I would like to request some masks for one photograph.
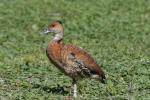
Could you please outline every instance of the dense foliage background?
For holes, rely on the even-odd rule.
[[[150,0],[1,0],[0,3],[0,99],[2,100],[6,99],[13,100],[30,100],[59,99],[64,99],[71,95],[70,90],[67,86],[71,86],[71,79],[66,76],[54,67],[48,60],[46,56],[45,51],[48,43],[52,37],[51,35],[38,35],[48,23],[54,20],[60,20],[63,22],[65,29],[64,43],[71,43],[79,46],[83,48],[95,58],[98,64],[102,64],[107,77],[107,84],[102,84],[94,80],[87,79],[79,81],[78,85],[79,99],[130,99],[134,100],[141,99],[146,99],[150,98]],[[62,86],[66,87],[64,91],[61,91]]]

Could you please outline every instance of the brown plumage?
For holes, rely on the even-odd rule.
[[[65,44],[62,42],[64,31],[62,24],[60,21],[54,21],[56,22],[52,22],[45,31],[44,33],[48,33],[50,32],[54,33],[54,37],[52,41],[50,42],[49,43],[46,52],[49,59],[54,65],[64,73],[73,79],[74,90],[73,92],[75,97],[77,96],[76,83],[77,78],[90,77],[94,78],[104,83],[105,77],[104,73],[100,67],[96,62],[90,55],[80,48],[74,45],[70,44]]]

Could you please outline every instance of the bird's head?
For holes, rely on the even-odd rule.
[[[54,37],[53,40],[56,41],[62,40],[64,32],[63,26],[61,21],[55,21],[51,23],[50,23],[44,31],[44,32],[41,33],[43,34],[54,33]]]
[[[60,21],[55,21],[51,23],[50,23],[44,31],[43,33],[46,34],[51,33],[58,34],[62,34],[64,30],[63,27],[62,22]]]

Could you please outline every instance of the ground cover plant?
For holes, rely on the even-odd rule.
[[[83,48],[95,58],[98,64],[102,64],[107,78],[107,84],[102,84],[94,80],[87,79],[79,81],[78,85],[79,95],[78,99],[112,99],[116,100],[120,99],[143,100],[150,98],[150,0],[85,0],[58,0],[60,1],[52,0],[1,0],[0,3],[0,100],[31,100],[58,99],[63,99],[72,96],[68,87],[71,83],[70,79],[62,73],[48,61],[45,51],[48,43],[52,37],[51,35],[38,35],[48,23],[54,20],[60,20],[63,22],[65,29],[65,35],[64,42],[74,44]],[[66,87],[63,91],[62,86]]]

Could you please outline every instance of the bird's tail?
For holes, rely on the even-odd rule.
[[[99,80],[101,83],[106,84],[106,78],[104,77],[105,78],[101,77],[100,76]]]
[[[100,76],[98,75],[92,75],[92,78],[97,80],[98,81],[99,81],[104,84],[106,84],[106,79],[104,74]]]
[[[100,77],[100,81],[105,84],[106,84],[106,78],[104,72],[98,77]]]

